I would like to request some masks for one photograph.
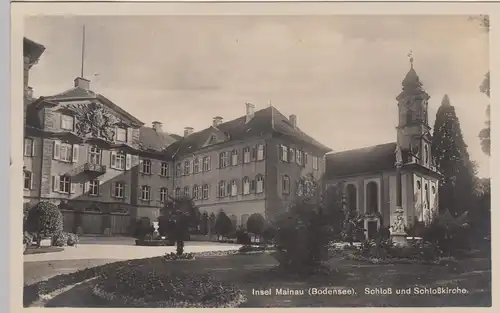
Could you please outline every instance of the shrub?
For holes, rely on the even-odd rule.
[[[236,232],[237,243],[240,244],[244,244],[246,245],[251,244],[251,239],[248,233],[243,229],[238,229]]]
[[[289,211],[279,216],[275,224],[277,231],[275,241],[277,251],[275,256],[281,266],[293,271],[307,271],[319,265],[326,255],[327,247],[330,240],[331,230],[326,224],[320,209],[319,211],[318,205],[307,201],[299,200],[296,204],[292,205]]]
[[[465,213],[458,217],[453,217],[448,210],[439,215],[431,224],[422,230],[422,235],[423,239],[436,245],[446,255],[450,256],[456,253],[460,250],[466,250],[470,249],[470,229],[467,223],[467,214]]]
[[[257,235],[261,235],[264,229],[265,224],[265,220],[263,216],[261,214],[255,213],[249,216],[246,224],[247,228],[248,231]]]
[[[29,203],[23,203],[23,229],[25,226],[25,224],[27,220],[29,211],[30,211],[33,206],[32,204],[28,202]]]
[[[136,222],[134,234],[134,238],[138,239],[142,239],[145,235],[150,234],[152,235],[154,229],[149,218],[145,217],[136,220]]]
[[[271,225],[267,225],[264,229],[262,236],[264,240],[264,242],[270,243],[271,242],[275,239],[276,235],[276,229]]]
[[[63,231],[63,219],[62,214],[58,207],[52,203],[47,201],[42,201],[30,210],[26,222],[26,230],[31,233],[33,233],[36,238],[38,245],[43,237],[51,236],[59,234]]]
[[[52,238],[52,246],[61,247],[67,245],[68,240],[68,236],[67,233],[63,232],[61,232],[61,233],[53,235]]]
[[[77,234],[71,233],[67,233],[67,245],[70,246],[74,246],[79,243],[79,238]]]
[[[233,229],[233,226],[231,221],[229,217],[222,211],[221,210],[217,216],[214,228],[215,233],[219,235],[228,236],[226,235],[230,234]]]

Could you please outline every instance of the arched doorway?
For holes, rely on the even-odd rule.
[[[374,214],[379,212],[379,208],[378,189],[378,184],[375,182],[369,182],[366,186],[366,212],[370,214]]]
[[[346,188],[346,196],[347,206],[349,210],[349,211],[353,212],[357,210],[357,189],[355,185],[351,184],[348,184]]]

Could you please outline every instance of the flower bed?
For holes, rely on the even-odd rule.
[[[64,248],[60,247],[49,246],[47,247],[38,247],[40,248],[34,247],[27,247],[23,254],[25,255],[38,254],[47,253],[60,252],[64,250]]]
[[[191,307],[206,308],[235,307],[245,300],[243,293],[234,287],[215,280],[208,275],[183,271],[169,267],[165,258],[156,258],[147,260],[139,266],[122,266],[112,271],[106,271],[98,277],[93,288],[94,295],[109,302],[134,307]]]
[[[194,254],[192,253],[184,253],[180,255],[177,254],[173,252],[172,252],[168,254],[165,254],[165,259],[170,260],[194,260],[195,258]]]
[[[169,240],[155,239],[148,240],[142,239],[138,239],[134,241],[137,246],[174,246],[175,244],[175,242]]]
[[[241,247],[240,247],[238,251],[239,253],[243,253],[260,252],[271,252],[275,251],[275,247],[272,246],[262,245],[257,246],[253,245],[245,245]]]

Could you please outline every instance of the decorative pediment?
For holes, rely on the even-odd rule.
[[[108,141],[113,141],[115,134],[115,125],[122,122],[110,112],[107,108],[97,101],[93,102],[84,103],[69,103],[64,108],[73,111],[76,119],[75,126],[76,131],[79,136],[86,136],[90,135],[96,138],[102,138]]]

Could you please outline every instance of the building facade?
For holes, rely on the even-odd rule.
[[[284,211],[294,198],[294,189],[300,177],[310,173],[319,181],[325,172],[325,154],[330,150],[300,130],[295,114],[287,118],[272,106],[256,111],[253,104],[245,104],[245,114],[236,119],[224,122],[222,117],[215,117],[211,126],[199,131],[187,127],[182,136],[163,132],[161,122],[155,122],[149,127],[105,97],[92,91],[88,79],[77,77],[72,88],[55,95],[33,99],[26,105],[24,144],[24,201],[34,203],[44,200],[52,201],[62,207],[65,231],[92,234],[130,234],[134,219],[146,217],[153,221],[159,216],[160,209],[171,196],[190,195],[202,213],[213,214],[223,211],[230,217],[235,226],[245,226],[249,215],[259,213],[269,220]]]
[[[403,90],[397,97],[398,126],[396,128],[396,141],[389,143],[358,149],[329,154],[326,158],[326,185],[331,186],[340,182],[344,184],[347,205],[350,210],[356,210],[366,214],[365,223],[366,236],[371,239],[381,227],[392,228],[397,219],[397,213],[398,209],[403,211],[404,226],[408,228],[417,223],[423,223],[428,224],[438,212],[438,183],[441,176],[436,169],[431,152],[431,128],[428,122],[428,101],[430,97],[425,91],[412,65],[402,83]],[[401,205],[397,204],[398,188],[401,190]],[[402,185],[398,186],[398,174]],[[397,160],[399,151],[401,160]],[[399,162],[400,168],[396,168]]]

